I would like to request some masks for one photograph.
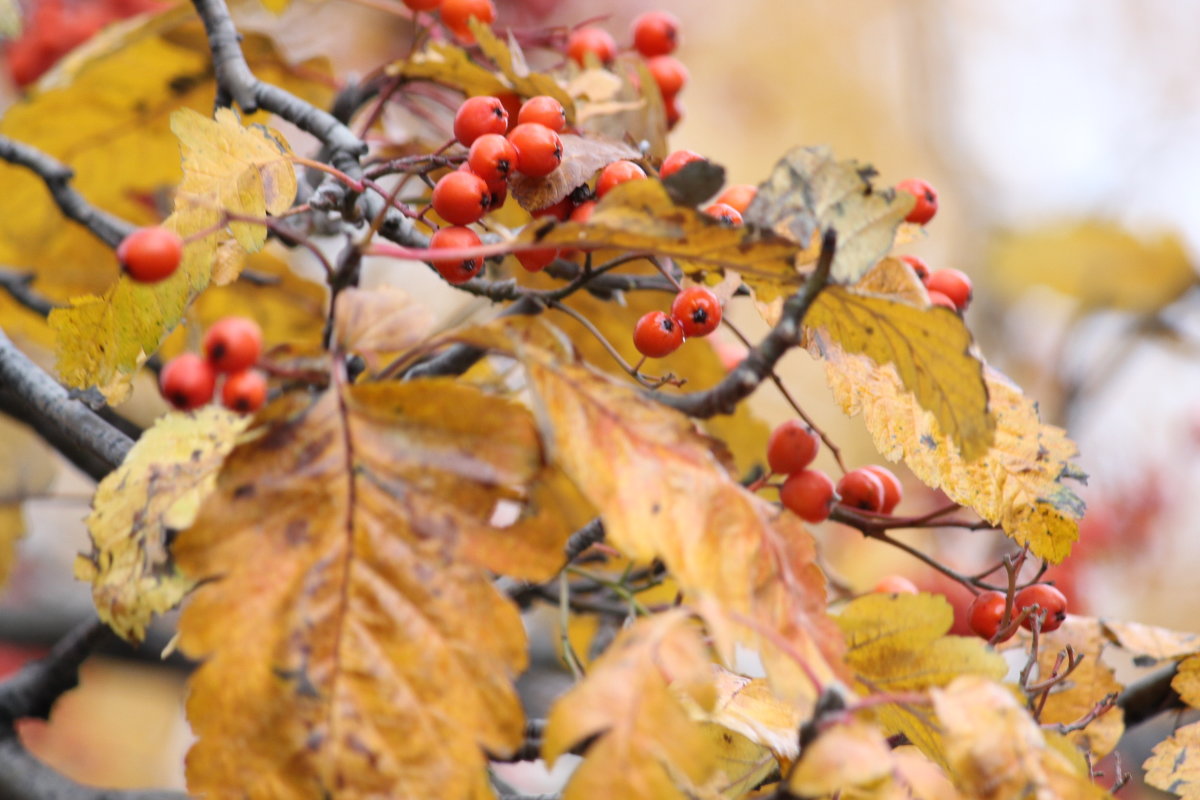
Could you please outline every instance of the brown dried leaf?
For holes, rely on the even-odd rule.
[[[563,147],[563,157],[559,166],[547,176],[539,178],[517,173],[509,181],[509,191],[521,206],[530,211],[536,211],[558,203],[579,186],[590,181],[596,171],[613,162],[620,160],[638,159],[642,156],[636,149],[622,142],[582,137],[576,134],[559,134]]]

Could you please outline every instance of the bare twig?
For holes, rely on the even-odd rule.
[[[44,317],[59,306],[32,289],[31,285],[36,276],[30,273],[24,273],[5,268],[0,268],[0,287],[22,306],[31,311]]]

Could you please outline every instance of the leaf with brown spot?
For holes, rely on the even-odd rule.
[[[582,137],[574,134],[563,133],[559,135],[563,148],[562,161],[556,169],[544,177],[534,177],[520,173],[514,174],[509,182],[509,191],[521,206],[530,211],[537,211],[559,202],[579,186],[590,181],[596,172],[611,163],[621,160],[637,160],[642,156],[637,150],[622,142]]]

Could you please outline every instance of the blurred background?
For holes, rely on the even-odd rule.
[[[1200,632],[1200,520],[1192,499],[1200,494],[1200,301],[1194,265],[1200,250],[1200,63],[1200,4],[1163,0],[1061,0],[1057,2],[952,0],[741,0],[729,3],[556,0],[498,0],[498,26],[523,29],[595,19],[625,46],[632,17],[653,7],[672,11],[683,21],[679,56],[691,73],[681,97],[686,112],[670,139],[672,148],[691,148],[726,166],[730,182],[759,183],[782,154],[796,145],[830,144],[837,156],[873,163],[886,186],[912,176],[927,179],[940,191],[940,210],[924,238],[902,247],[937,268],[954,267],[972,276],[976,294],[966,319],[986,357],[1039,401],[1044,420],[1065,427],[1081,447],[1080,464],[1093,477],[1082,493],[1090,506],[1073,559],[1052,573],[1080,613]],[[98,659],[89,663],[82,688],[65,699],[50,727],[30,724],[25,738],[43,756],[80,779],[116,786],[182,785],[180,765],[189,734],[178,712],[183,673]],[[14,664],[90,610],[89,592],[69,579],[74,554],[88,548],[83,525],[91,484],[62,464],[55,474],[9,458],[0,471],[33,497],[24,504],[28,533],[12,580],[0,601],[0,637],[30,646],[13,648]],[[251,1],[236,4],[242,28],[270,33],[293,58],[327,55],[339,76],[364,73],[407,52],[410,28],[394,0],[296,0],[279,15]],[[859,420],[846,420],[826,393],[821,367],[799,352],[785,363],[784,375],[811,416],[843,447],[850,467],[878,460]],[[928,588],[945,588],[904,556],[830,526],[818,526],[833,571],[859,592],[883,575],[902,572]],[[935,532],[917,541],[953,565],[974,570],[1005,550],[1001,537]],[[772,425],[792,413],[768,386],[751,402]],[[18,428],[0,427],[0,452],[26,452]],[[905,475],[913,513],[937,501]],[[749,306],[734,310],[734,319],[756,335],[765,330]],[[74,20],[99,3],[56,0]],[[1125,766],[1140,764],[1145,747],[1134,739]],[[43,3],[33,0],[22,8],[30,21]],[[11,84],[0,95],[6,105],[20,95]],[[1134,786],[1125,796],[1153,796]]]

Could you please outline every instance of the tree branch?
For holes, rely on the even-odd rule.
[[[1127,729],[1147,721],[1163,712],[1184,707],[1183,701],[1171,685],[1178,668],[1178,663],[1173,663],[1125,687],[1116,700],[1116,706],[1123,710],[1125,725]]]
[[[30,754],[15,736],[0,739],[0,800],[28,800],[33,797],[42,800],[187,800],[188,794],[163,790],[113,790],[86,786],[75,782],[57,772]]]
[[[31,311],[43,317],[48,316],[50,312],[59,306],[32,289],[31,284],[36,276],[30,273],[24,273],[6,268],[0,268],[0,287],[22,306]]]

